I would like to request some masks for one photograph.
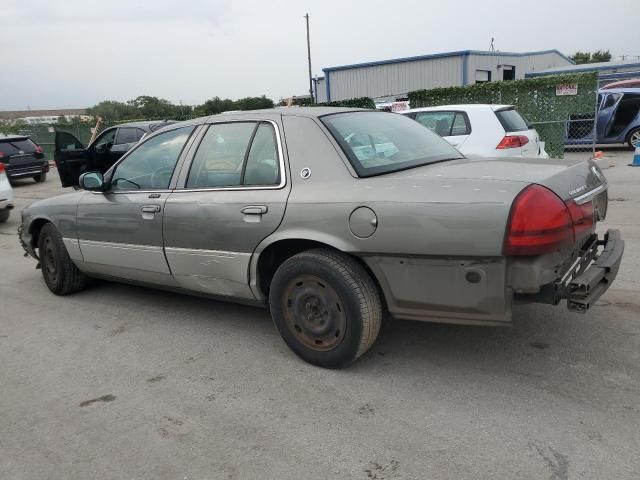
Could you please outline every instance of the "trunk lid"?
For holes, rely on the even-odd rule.
[[[591,195],[595,195],[606,190],[607,185],[605,177],[597,165],[592,160],[579,160],[532,158],[519,158],[480,158],[453,160],[429,165],[390,174],[397,178],[405,178],[415,180],[419,178],[461,179],[489,181],[522,182],[522,189],[528,184],[535,183],[549,188],[565,201],[570,200],[583,200]]]

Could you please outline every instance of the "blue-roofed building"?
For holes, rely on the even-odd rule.
[[[466,50],[458,51],[323,68],[324,76],[316,80],[316,93],[318,102],[333,101],[361,97],[370,97],[380,102],[391,101],[405,97],[408,92],[420,89],[468,85],[481,82],[491,81],[521,79],[527,74],[552,68],[571,66],[574,62],[557,50],[550,50],[520,53],[508,52]]]

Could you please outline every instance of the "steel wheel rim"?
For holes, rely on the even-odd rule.
[[[640,131],[636,131],[631,135],[630,142],[633,147],[637,147],[640,146]]]
[[[51,237],[46,237],[44,241],[44,248],[42,254],[42,267],[46,273],[48,278],[53,282],[55,282],[57,277],[57,267],[55,259],[55,248],[52,241]]]
[[[283,315],[287,329],[306,347],[319,352],[329,351],[337,347],[342,341],[346,332],[346,311],[336,291],[325,281],[313,275],[301,275],[291,279],[284,290],[283,303]]]

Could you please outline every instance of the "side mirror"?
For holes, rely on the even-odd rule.
[[[104,190],[105,184],[103,176],[100,172],[91,171],[93,172],[86,172],[80,175],[78,184],[81,189],[92,191],[100,191]]]

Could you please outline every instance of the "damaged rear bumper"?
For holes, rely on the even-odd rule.
[[[595,234],[587,241],[576,259],[562,277],[553,283],[544,285],[537,294],[516,295],[517,299],[531,302],[557,304],[566,298],[568,310],[584,313],[601,297],[612,284],[617,275],[624,251],[624,242],[621,238],[620,230],[610,229],[605,234],[601,240]]]

